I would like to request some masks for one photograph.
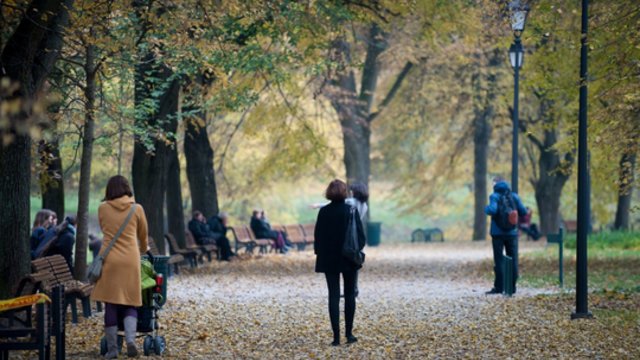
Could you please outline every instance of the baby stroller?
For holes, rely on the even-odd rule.
[[[168,256],[154,256],[148,252],[141,260],[141,266],[144,272],[146,266],[145,261],[151,262],[153,278],[147,280],[151,281],[150,287],[142,290],[143,305],[138,308],[137,332],[140,336],[144,336],[143,347],[143,352],[146,357],[152,354],[162,355],[166,349],[166,342],[164,336],[158,335],[159,324],[158,323],[158,312],[166,302],[167,285],[166,281],[167,277],[168,263]],[[104,355],[108,352],[106,337],[102,337],[100,345],[100,354]],[[124,342],[124,335],[118,334],[117,345],[120,353]],[[124,324],[119,320],[118,325],[119,332],[124,331]],[[143,288],[145,283],[143,278]]]

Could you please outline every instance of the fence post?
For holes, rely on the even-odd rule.
[[[508,256],[503,256],[503,263],[504,285],[503,283],[504,294],[507,296],[513,296],[513,275],[514,277],[513,270],[513,258]]]

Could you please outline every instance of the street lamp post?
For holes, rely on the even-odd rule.
[[[579,96],[578,163],[578,197],[577,201],[578,211],[577,218],[578,222],[576,252],[576,311],[570,315],[572,319],[591,318],[592,314],[588,309],[587,253],[587,238],[589,230],[590,216],[590,199],[587,133],[588,129],[587,106],[587,88],[588,74],[587,70],[588,48],[588,0],[582,0],[581,37],[580,89]]]
[[[524,58],[524,51],[521,42],[521,35],[524,28],[529,9],[529,5],[523,4],[518,0],[511,2],[509,6],[511,13],[512,28],[514,32],[514,41],[509,50],[509,57],[511,65],[514,70],[514,92],[513,117],[512,163],[512,180],[511,178],[512,191],[518,193],[518,143],[519,121],[519,71],[522,66]]]

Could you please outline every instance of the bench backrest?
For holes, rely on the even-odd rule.
[[[305,238],[305,236],[301,226],[297,224],[293,225],[285,225],[284,227],[288,237],[289,237],[289,240],[295,243],[298,242],[304,242]]]
[[[185,237],[186,245],[189,247],[193,247],[198,246],[193,235],[190,230],[186,229],[185,232]]]
[[[158,248],[153,238],[149,236],[148,239],[148,243],[150,250],[150,251],[153,256],[157,256],[160,255],[159,249]]]
[[[305,237],[306,242],[314,242],[315,238],[314,237],[315,225],[316,224],[312,223],[310,224],[306,224],[300,225],[303,229]]]
[[[73,276],[70,271],[65,259],[60,255],[54,255],[41,258],[31,261],[33,272],[48,272],[52,274],[52,278],[50,280],[48,285],[63,284],[66,282],[74,280]]]
[[[182,249],[179,247],[175,238],[172,234],[168,233],[164,235],[165,236],[169,244],[170,249],[171,253],[177,253]]]

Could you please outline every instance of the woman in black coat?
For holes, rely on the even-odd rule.
[[[339,316],[340,282],[339,277],[342,272],[344,283],[345,313],[345,330],[347,343],[357,342],[357,338],[352,334],[354,316],[356,307],[355,291],[357,272],[362,265],[357,265],[342,256],[342,250],[346,235],[351,206],[345,203],[347,195],[347,186],[342,180],[334,180],[329,185],[325,193],[326,198],[332,202],[320,209],[317,219],[314,232],[315,238],[314,251],[317,256],[315,270],[316,272],[325,273],[329,295],[329,312],[334,339],[331,345],[336,346],[340,344]],[[356,208],[356,225],[359,234],[358,238],[360,251],[364,246],[364,234],[359,215]]]

